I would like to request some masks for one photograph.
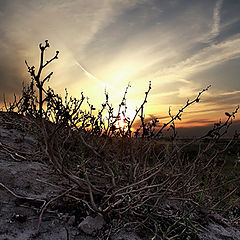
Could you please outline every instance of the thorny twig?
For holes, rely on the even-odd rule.
[[[191,105],[196,102],[197,104],[200,100],[200,96],[212,86],[210,85],[200,91],[197,96],[196,98],[191,101],[188,99],[185,105],[180,109],[179,109],[178,113],[174,116],[171,115],[171,119],[160,128],[156,134],[155,137],[157,137],[162,134],[164,129],[176,120],[181,120],[182,115],[184,110]]]
[[[17,194],[16,194],[6,186],[2,183],[0,183],[0,186],[3,188],[12,195],[19,200],[19,202],[23,203],[27,203],[31,204],[36,205],[36,202],[38,206],[39,204],[37,203],[42,203],[39,205],[41,205],[40,209],[43,207],[46,202],[45,200],[39,199],[28,197],[24,197]]]
[[[73,190],[73,189],[77,188],[75,187],[77,186],[73,187],[65,191],[61,194],[55,197],[50,200],[45,204],[44,205],[41,210],[39,217],[38,225],[37,229],[37,233],[39,232],[41,223],[42,221],[43,214],[46,209],[47,209],[48,205],[52,203],[52,202],[57,200],[58,199],[62,197]]]

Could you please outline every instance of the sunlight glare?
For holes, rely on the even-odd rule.
[[[126,129],[128,125],[126,121],[123,117],[122,115],[116,122],[115,125],[115,127],[122,130]]]

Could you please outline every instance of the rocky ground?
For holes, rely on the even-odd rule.
[[[44,161],[44,157],[41,152],[39,144],[34,133],[27,133],[16,126],[21,119],[16,116],[6,118],[6,114],[1,114],[0,117],[0,240],[26,240],[35,239],[54,240],[56,239],[73,240],[110,239],[115,240],[138,240],[149,239],[148,237],[124,230],[118,226],[117,220],[111,220],[106,223],[104,219],[100,216],[89,216],[85,209],[80,207],[74,208],[75,201],[66,201],[67,195],[61,196],[65,190],[71,187],[70,183],[61,176],[49,165]],[[224,219],[216,215],[210,218],[208,224],[204,227],[199,229],[198,238],[203,240],[216,239],[225,239],[240,240],[240,232],[234,228]]]
[[[64,188],[68,189],[72,186],[50,166],[44,162],[41,152],[38,151],[38,142],[34,134],[27,133],[16,126],[20,120],[15,114],[9,118],[5,118],[5,114],[1,114],[0,117],[0,240],[26,240],[33,239],[56,240],[67,239],[72,240],[113,239],[118,240],[122,239],[136,240],[141,238],[134,233],[126,232],[120,228],[119,231],[110,231],[112,227],[100,234],[98,230],[103,228],[103,224],[107,225],[101,216],[88,216],[84,209],[74,209],[74,202],[66,204],[66,199],[59,197],[64,191]],[[52,202],[44,211],[40,220],[41,209],[51,200]],[[57,196],[60,199],[54,200]],[[114,222],[110,224],[114,225]]]

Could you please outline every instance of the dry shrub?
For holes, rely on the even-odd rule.
[[[237,133],[230,139],[226,140],[224,137],[237,113],[238,107],[231,113],[225,113],[226,121],[216,123],[205,135],[191,140],[182,140],[177,138],[177,130],[175,126],[175,121],[180,120],[184,110],[194,103],[199,103],[201,95],[208,90],[210,86],[200,91],[193,100],[188,100],[175,116],[169,111],[169,121],[161,125],[157,118],[147,122],[144,117],[144,109],[151,87],[151,81],[141,106],[137,109],[134,118],[130,119],[126,117],[127,106],[126,97],[129,85],[126,89],[116,114],[109,100],[108,92],[105,92],[105,101],[101,109],[97,111],[84,95],[79,100],[68,96],[67,89],[64,100],[50,88],[44,90],[44,83],[50,79],[53,73],[50,73],[41,81],[41,73],[46,66],[58,57],[58,50],[52,59],[44,62],[44,54],[49,45],[47,40],[44,46],[40,45],[41,56],[39,70],[35,73],[35,67],[27,65],[32,80],[29,86],[23,86],[22,97],[4,108],[8,111],[14,111],[37,120],[41,125],[41,131],[44,146],[51,162],[58,171],[71,181],[72,185],[77,186],[68,197],[79,203],[84,203],[89,212],[101,214],[107,219],[117,219],[124,224],[139,229],[146,229],[156,236],[160,236],[166,239],[184,239],[188,236],[195,240],[197,227],[204,224],[204,216],[212,210],[231,209],[239,200],[239,176],[225,171],[227,165],[226,160],[227,152],[231,147],[238,155],[239,149],[239,134]],[[122,115],[127,124],[125,128],[117,128],[116,123]],[[137,129],[133,129],[134,122],[139,118],[141,123]],[[86,100],[90,110],[82,110],[82,104]],[[164,134],[167,129],[173,132],[170,137]],[[239,170],[238,165],[234,168]]]

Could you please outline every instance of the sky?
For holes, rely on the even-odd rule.
[[[62,95],[66,86],[70,94],[80,99],[82,91],[98,109],[104,100],[104,90],[108,91],[110,100],[116,108],[124,93],[126,86],[130,83],[131,87],[127,94],[128,113],[130,117],[134,114],[136,107],[141,105],[150,80],[153,85],[145,108],[146,117],[153,116],[158,117],[162,121],[167,121],[169,106],[174,114],[184,105],[187,99],[193,99],[201,89],[211,84],[211,89],[202,95],[200,102],[188,108],[182,118],[181,126],[191,127],[212,124],[220,119],[225,119],[225,111],[232,112],[240,102],[240,0],[97,0],[0,0],[0,96],[2,100],[3,92],[10,100],[13,93],[20,94],[22,81],[28,82],[29,78],[24,61],[27,60],[30,65],[38,66],[39,56],[38,44],[48,39],[51,47],[47,51],[46,57],[51,58],[59,50],[59,59],[50,64],[44,73],[55,72],[49,85]]]

